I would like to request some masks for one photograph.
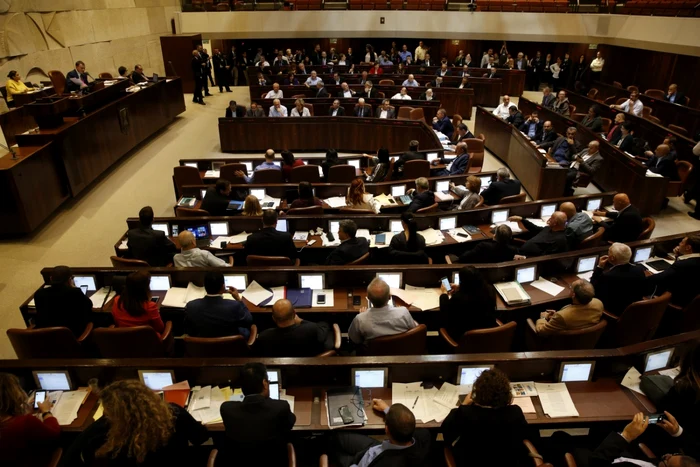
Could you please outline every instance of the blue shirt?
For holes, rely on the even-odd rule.
[[[402,62],[405,62],[408,56],[412,58],[412,55],[410,51],[403,51],[399,52],[399,54],[400,57]]]
[[[556,161],[560,163],[560,164],[564,162],[568,165],[569,161],[567,157],[567,151],[569,147],[568,141],[563,141],[557,149],[553,156]]]
[[[669,102],[674,103],[675,103],[675,99],[677,94],[675,92],[674,94],[669,96]]]
[[[537,123],[531,122],[528,126],[528,130],[527,134],[529,138],[533,139],[536,135]]]
[[[281,170],[281,167],[280,167],[274,163],[269,163],[266,161],[261,164],[255,167],[254,172],[259,171],[257,170],[270,169]],[[245,179],[247,183],[252,183],[254,177],[254,173],[252,176],[246,176]]]
[[[415,439],[413,439],[411,444],[407,446],[400,446],[392,444],[389,440],[385,440],[379,445],[370,447],[366,452],[358,464],[354,464],[349,467],[367,467],[383,452],[387,450],[400,450],[405,449],[414,445],[415,443]],[[384,410],[385,415],[389,410],[388,408]]]

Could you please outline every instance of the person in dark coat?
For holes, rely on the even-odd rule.
[[[440,308],[441,320],[448,333],[457,342],[465,332],[477,329],[483,329],[496,327],[496,301],[493,287],[485,281],[482,275],[472,266],[465,266],[459,272],[459,284],[450,284],[452,290],[448,290],[441,284]]]
[[[34,298],[36,309],[35,323],[37,328],[56,327],[68,327],[76,337],[81,336],[90,320],[89,316],[92,309],[92,302],[73,282],[71,269],[66,266],[55,266],[51,274],[50,286],[42,288],[35,293]]]
[[[326,265],[344,265],[355,261],[369,252],[369,243],[366,238],[360,237],[356,237],[357,226],[355,222],[351,220],[344,220],[339,223],[338,237],[341,241],[341,244],[333,250],[326,260]]]
[[[177,253],[176,245],[169,239],[165,232],[153,229],[154,212],[150,206],[146,206],[139,211],[139,226],[127,232],[127,241],[128,251],[131,258],[137,259],[145,261],[152,267],[162,267],[172,263],[174,254]]]

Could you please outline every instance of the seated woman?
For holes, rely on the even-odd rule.
[[[283,176],[285,181],[289,181],[291,177],[291,173],[293,168],[305,165],[302,160],[296,160],[292,152],[286,150],[281,152],[282,162],[282,170]]]
[[[310,117],[310,113],[308,109],[304,105],[303,99],[299,98],[295,100],[295,106],[291,112],[291,117]]]
[[[497,326],[496,317],[496,302],[493,287],[487,283],[479,271],[472,266],[465,266],[459,272],[459,285],[453,283],[449,292],[441,285],[440,305],[441,321],[451,337],[458,341],[465,332],[477,329],[493,328]]]
[[[337,151],[334,149],[328,149],[325,156],[325,160],[321,164],[322,169],[325,181],[327,181],[330,168],[334,166],[344,164],[344,162],[339,159]]]
[[[471,395],[466,397],[461,406],[452,410],[442,424],[442,431],[446,445],[452,445],[457,466],[478,465],[508,466],[510,467],[531,465],[532,461],[528,456],[523,443],[524,439],[532,439],[528,424],[520,407],[512,404],[513,399],[509,378],[499,370],[491,369],[481,373],[474,383]]]
[[[7,75],[9,79],[6,84],[7,97],[6,99],[8,107],[12,108],[16,106],[13,95],[27,93],[29,89],[21,80],[20,74],[17,71],[13,70]]]
[[[374,200],[372,195],[365,192],[365,187],[362,178],[356,177],[351,183],[346,200],[347,206],[354,209],[358,209],[371,210],[378,214],[379,211],[379,203]]]
[[[478,204],[481,199],[480,195],[481,179],[473,175],[467,177],[466,188],[465,187],[454,185],[451,181],[450,186],[453,191],[462,198],[456,210],[466,210],[473,209]]]
[[[299,183],[298,192],[300,197],[292,202],[289,208],[292,209],[309,207],[316,206],[322,206],[323,204],[322,200],[314,196],[313,189],[311,183],[305,181]]]
[[[401,216],[401,221],[404,231],[394,235],[390,243],[389,250],[389,255],[393,263],[398,264],[427,264],[429,259],[424,250],[426,245],[423,236],[417,233],[417,227],[415,219],[412,213],[408,212],[404,212]]]
[[[251,217],[262,216],[262,211],[260,203],[256,196],[252,195],[249,195],[245,198],[242,213],[243,216],[247,216]]]
[[[284,84],[287,85],[299,85],[299,82],[295,75],[293,71],[288,73],[287,78],[284,79]]]
[[[150,326],[159,334],[164,331],[165,327],[160,315],[158,305],[151,301],[150,278],[150,273],[146,271],[138,271],[128,275],[126,279],[125,287],[121,294],[115,298],[112,311],[112,316],[117,327],[123,327]]]
[[[372,156],[365,154],[362,156],[370,159],[370,164],[374,164],[374,167],[371,173],[367,176],[366,181],[369,182],[380,182],[384,181],[389,172],[390,160],[389,150],[385,148],[380,148],[377,152],[377,156]]]
[[[28,397],[20,385],[18,378],[14,375],[6,373],[0,373],[0,466],[9,467],[35,465],[33,461],[38,461],[50,455],[50,449],[58,445],[61,430],[58,422],[51,412],[52,405],[48,397],[44,402],[38,403],[40,417],[35,417],[31,412],[31,406],[27,404]]]
[[[198,446],[210,438],[206,428],[198,422],[185,410],[174,404],[167,403],[155,392],[137,380],[122,380],[110,384],[99,393],[100,401],[104,409],[104,416],[88,426],[63,454],[62,464],[68,466],[90,466],[98,464],[108,466],[136,466],[194,465],[189,457],[188,442]]]

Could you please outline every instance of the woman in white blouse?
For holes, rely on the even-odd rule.
[[[411,96],[407,94],[407,90],[406,87],[402,87],[399,93],[396,94],[390,99],[395,100],[411,100]]]
[[[291,117],[310,117],[310,113],[308,109],[304,106],[304,102],[303,99],[296,99],[295,103],[295,107],[291,112]]]
[[[561,70],[561,58],[557,56],[556,62],[550,66],[550,70],[552,74],[552,82],[553,88],[555,92],[559,90],[559,74]]]
[[[345,54],[341,54],[340,57],[338,64],[340,66],[342,66],[347,65],[346,58]]]

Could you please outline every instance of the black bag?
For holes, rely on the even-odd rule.
[[[674,381],[671,377],[663,375],[651,375],[647,376],[642,376],[640,382],[640,388],[645,395],[656,405],[658,406],[669,391],[673,387]]]

